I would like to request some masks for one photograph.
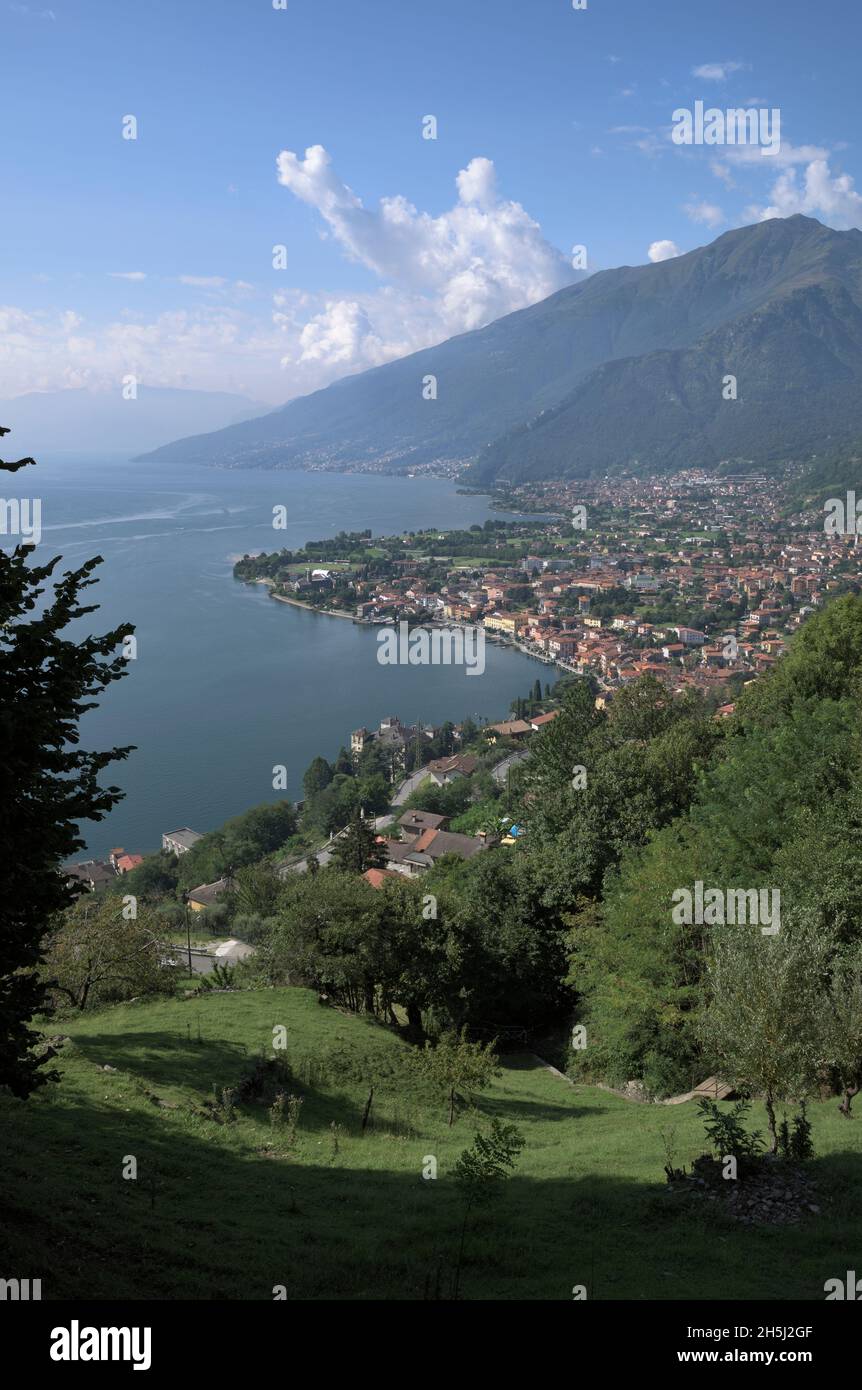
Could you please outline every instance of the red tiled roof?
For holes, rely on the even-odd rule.
[[[143,862],[143,856],[139,854],[130,854],[121,856],[116,860],[116,865],[119,872],[124,873],[130,871],[135,868]]]
[[[370,868],[364,872],[362,876],[373,888],[377,889],[381,888],[385,879],[390,878],[397,878],[399,875],[393,871],[376,868]]]

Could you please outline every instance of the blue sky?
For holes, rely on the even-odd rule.
[[[591,0],[578,12],[568,0],[291,0],[283,12],[266,0],[58,0],[22,4],[0,0],[2,253],[0,260],[0,396],[81,384],[109,390],[129,370],[151,384],[235,390],[273,403],[488,320],[551,292],[571,278],[571,247],[585,245],[591,269],[682,253],[750,220],[803,210],[838,228],[861,225],[858,77],[859,0]],[[782,147],[777,160],[755,151],[673,145],[671,113],[700,99],[711,105],[780,108]],[[422,117],[437,119],[437,140],[422,140]],[[123,116],[138,120],[138,139],[122,139]],[[271,266],[275,244],[287,246],[287,269]]]

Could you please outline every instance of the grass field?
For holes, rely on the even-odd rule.
[[[320,1006],[309,991],[285,988],[131,1004],[49,1026],[72,1037],[58,1060],[64,1077],[51,1096],[23,1103],[0,1097],[0,1149],[4,1178],[0,1200],[1,1275],[43,1279],[43,1298],[271,1299],[274,1286],[285,1285],[289,1299],[423,1299],[439,1268],[446,1282],[458,1247],[462,1209],[451,1174],[456,1157],[493,1115],[518,1124],[527,1142],[497,1206],[470,1218],[461,1281],[462,1299],[571,1299],[573,1285],[584,1284],[593,1299],[823,1299],[824,1280],[862,1266],[859,1124],[840,1117],[834,1102],[812,1106],[820,1214],[793,1228],[742,1227],[711,1210],[690,1210],[665,1192],[663,1131],[675,1130],[675,1163],[687,1163],[704,1148],[695,1106],[638,1106],[597,1088],[571,1085],[527,1055],[504,1058],[502,1077],[449,1130],[444,1106],[410,1078],[375,1102],[373,1130],[359,1134],[367,1088],[357,1074],[359,1056],[398,1070],[407,1046],[378,1024]],[[286,1056],[296,1079],[287,1088],[304,1097],[295,1145],[283,1127],[271,1128],[266,1103],[239,1106],[235,1123],[218,1124],[204,1108],[214,1089],[233,1085],[250,1053],[271,1052],[275,1025],[287,1029]],[[439,1162],[436,1181],[421,1176],[428,1154]],[[121,1176],[128,1155],[137,1158],[137,1181]],[[336,1153],[331,1126],[340,1126]]]

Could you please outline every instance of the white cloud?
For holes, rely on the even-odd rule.
[[[780,145],[768,159],[764,159],[761,146],[753,144],[722,147],[721,159],[712,158],[709,162],[710,171],[730,189],[737,187],[732,175],[736,171],[770,177],[777,174],[768,193],[743,208],[737,219],[740,225],[776,217],[786,217],[799,213],[816,217],[836,229],[862,228],[862,195],[856,189],[853,176],[832,172],[829,149],[813,144],[795,145],[782,138]],[[726,220],[721,209],[709,203],[692,201],[684,208],[692,219],[715,228]]]
[[[460,201],[465,205],[473,204],[484,209],[491,209],[497,201],[496,176],[493,162],[484,157],[477,157],[463,170],[459,171],[456,180]]]
[[[500,198],[493,161],[477,157],[456,175],[458,199],[454,206],[436,217],[419,210],[401,194],[382,198],[377,209],[368,209],[335,172],[328,152],[319,145],[308,148],[303,158],[285,149],[277,158],[278,181],[301,200],[317,210],[348,257],[373,271],[384,284],[376,294],[326,299],[304,323],[296,319],[303,305],[293,297],[279,296],[277,321],[294,339],[294,356],[288,353],[284,361],[308,361],[358,367],[385,360],[481,326],[502,315],[538,301],[577,278],[567,258],[543,238],[540,228],[519,203]]]
[[[762,171],[768,165],[767,173],[776,167],[788,167],[828,158],[828,151],[822,147],[811,145],[795,146],[782,138],[780,145],[765,161],[761,151],[762,147],[756,144],[725,146],[723,152],[723,158],[735,164],[752,164]]]
[[[799,213],[818,217],[836,229],[862,228],[862,196],[856,191],[853,178],[848,175],[833,175],[827,160],[818,158],[808,164],[800,181],[796,167],[787,168],[777,179],[770,191],[771,202],[765,206],[751,205],[743,214],[746,220],[765,220],[775,217],[786,217]]]
[[[84,386],[99,390],[119,390],[124,374],[133,373],[144,384],[218,390],[251,390],[262,398],[279,404],[289,393],[278,360],[284,344],[275,325],[263,325],[236,309],[221,307],[195,311],[175,310],[147,319],[126,315],[106,323],[88,322],[71,309],[31,312],[16,306],[0,306],[0,373],[4,398],[35,390],[51,390]],[[313,390],[314,381],[299,380],[298,390]]]
[[[648,248],[648,257],[651,262],[657,263],[681,256],[682,253],[673,240],[655,240]]]
[[[729,76],[742,69],[745,65],[739,62],[723,62],[721,63],[708,63],[692,68],[692,75],[705,80],[714,81],[724,81]]]
[[[128,372],[151,385],[251,391],[274,404],[320,388],[338,377],[403,356],[538,301],[584,275],[572,269],[569,257],[546,241],[539,225],[519,203],[500,196],[492,161],[476,157],[457,173],[454,205],[436,216],[420,210],[403,196],[386,197],[369,209],[336,173],[324,148],[314,145],[302,157],[285,150],[278,156],[278,177],[283,186],[321,215],[322,232],[348,259],[373,271],[379,287],[350,294],[283,290],[274,296],[269,320],[244,307],[261,288],[216,275],[146,276],[143,271],[108,272],[116,279],[147,280],[163,294],[166,286],[186,288],[193,304],[148,313],[137,303],[112,317],[85,320],[64,307],[32,312],[16,305],[0,310],[0,374],[5,394],[83,385],[112,391]]]
[[[357,301],[336,300],[327,303],[323,311],[310,319],[300,331],[300,359],[304,361],[320,361],[332,364],[343,363],[351,366],[360,356],[370,360],[375,355],[375,344],[380,345],[366,311]]]
[[[109,278],[116,278],[128,281],[142,281],[146,279],[146,273],[139,271],[133,271],[129,272],[108,272]]]
[[[726,219],[721,208],[706,201],[697,201],[684,204],[684,210],[692,221],[714,228],[722,224]]]

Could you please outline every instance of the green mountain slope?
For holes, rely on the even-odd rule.
[[[830,447],[858,436],[862,379],[862,311],[841,286],[833,282],[794,289],[755,311],[707,334],[693,347],[607,363],[588,375],[556,408],[512,430],[481,453],[469,475],[476,482],[585,476],[622,467],[645,472],[698,465],[718,467],[753,461],[762,463],[806,455],[813,449]],[[723,384],[729,375],[736,377],[736,399],[726,399]]]
[[[731,231],[705,247],[664,263],[604,271],[491,325],[362,374],[346,378],[263,417],[165,446],[154,456],[235,467],[409,467],[436,460],[474,462],[470,476],[478,481],[585,474],[625,465],[637,458],[641,467],[673,467],[737,456],[759,459],[785,450],[808,449],[827,425],[838,438],[862,426],[857,367],[862,297],[862,232],[834,232],[813,219],[798,216]],[[738,376],[739,401],[722,403],[721,379],[727,372]],[[422,383],[428,374],[437,378],[437,400],[423,400]]]

